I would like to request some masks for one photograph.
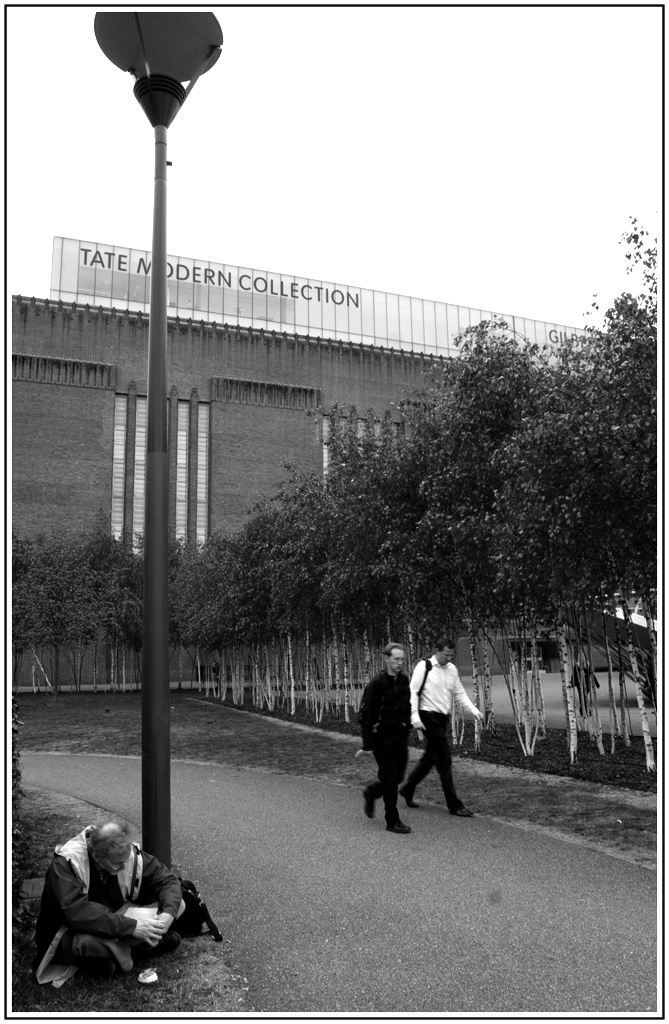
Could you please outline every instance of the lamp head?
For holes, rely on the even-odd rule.
[[[132,73],[137,80],[134,92],[153,126],[160,125],[169,126],[199,76],[209,70],[219,58],[223,39],[221,28],[213,14],[197,12],[102,12],[95,15],[94,30],[98,43],[109,60],[124,71]],[[184,90],[182,82],[189,82],[188,88]]]

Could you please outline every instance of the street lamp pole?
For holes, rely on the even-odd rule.
[[[155,163],[148,362],[147,437],[145,476],[145,529],[144,533],[142,703],[142,818],[143,846],[167,865],[171,865],[169,631],[168,576],[168,478],[166,348],[167,344],[167,262],[166,239],[167,185],[167,127],[158,124],[154,129],[155,141]]]
[[[102,50],[113,63],[136,77],[134,93],[155,131],[155,161],[148,364],[143,597],[142,769],[142,828],[144,849],[170,867],[171,863],[169,624],[168,579],[168,511],[169,477],[167,415],[167,259],[166,232],[167,188],[167,130],[200,75],[209,70],[218,59],[223,39],[216,17],[206,13],[113,13],[98,13],[95,18],[95,35]]]

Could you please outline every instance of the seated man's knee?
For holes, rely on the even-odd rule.
[[[58,948],[58,959],[65,963],[77,962],[84,958],[108,958],[113,956],[108,946],[91,934],[68,931],[63,935]]]

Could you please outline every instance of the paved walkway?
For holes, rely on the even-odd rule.
[[[290,776],[190,762],[172,762],[172,858],[200,885],[215,920],[232,944],[237,968],[249,979],[249,1003],[260,1013],[563,1013],[655,1013],[657,998],[656,949],[657,931],[656,873],[627,862],[483,817],[454,819],[436,805],[402,813],[415,830],[408,837],[386,833],[382,813],[370,822],[362,813],[360,796],[351,788]],[[23,754],[23,784],[76,797],[140,824],[141,759],[84,755]]]

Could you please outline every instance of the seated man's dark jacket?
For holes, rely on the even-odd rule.
[[[375,737],[381,732],[390,732],[408,737],[411,717],[409,679],[402,671],[396,676],[392,676],[385,670],[370,681],[365,688],[361,702],[359,716],[364,750],[373,750]]]
[[[99,871],[90,856],[90,889],[86,894],[81,881],[65,857],[56,854],[46,874],[40,910],[36,926],[35,940],[40,955],[44,954],[59,928],[63,925],[76,931],[112,938],[128,939],[135,933],[136,921],[119,913],[124,901],[117,878]],[[142,881],[137,898],[134,902],[138,905],[148,905],[157,901],[159,912],[167,912],[176,919],[181,899],[181,885],[176,875],[153,856],[144,852]]]

